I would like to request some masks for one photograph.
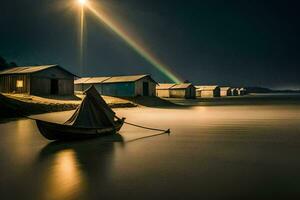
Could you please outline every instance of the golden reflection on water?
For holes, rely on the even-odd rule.
[[[14,158],[14,163],[20,165],[25,165],[31,163],[35,158],[36,154],[33,148],[32,149],[33,143],[34,143],[34,147],[39,145],[39,143],[35,143],[34,142],[36,135],[31,133],[34,128],[35,128],[35,124],[31,123],[33,122],[29,120],[25,120],[21,119],[23,120],[18,120],[9,124],[8,130],[12,130],[14,131],[10,131],[10,135],[6,138],[10,144],[10,149],[9,147],[10,155],[12,151],[13,152]]]
[[[31,147],[27,145],[23,145],[24,141],[29,141],[32,139],[32,135],[30,131],[28,130],[32,129],[30,122],[31,121],[25,120],[19,120],[15,122],[16,134],[16,141],[14,148],[11,148],[16,152],[15,155],[16,155],[20,158],[25,157],[27,158],[32,154],[31,149],[32,149]]]
[[[48,195],[43,199],[73,199],[73,197],[78,197],[84,188],[84,177],[81,171],[76,155],[75,151],[71,149],[67,149],[59,152],[55,154],[52,162],[50,163],[51,167],[48,173],[45,181],[45,185],[44,189],[48,191],[43,194]]]

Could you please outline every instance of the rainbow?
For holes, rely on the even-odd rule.
[[[140,44],[135,40],[130,35],[123,27],[116,22],[114,21],[107,15],[103,12],[98,12],[89,2],[86,6],[99,20],[107,26],[115,33],[121,38],[133,49],[141,56],[150,63],[157,69],[170,79],[172,81],[176,83],[178,83],[182,82],[181,78],[178,76],[173,72],[171,70],[168,66],[159,61],[156,57]]]

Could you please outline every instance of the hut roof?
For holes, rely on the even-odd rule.
[[[153,80],[150,75],[134,75],[130,76],[120,76],[102,77],[88,77],[79,79],[75,81],[75,84],[85,84],[102,83],[113,83],[130,82],[134,82],[139,80],[145,77],[149,77],[152,81],[156,83],[157,82]]]
[[[102,83],[106,80],[112,78],[110,77],[92,77],[90,78],[83,83],[88,84]]]
[[[0,75],[4,75],[19,74],[30,74],[38,72],[51,68],[55,67],[59,68],[64,71],[74,76],[77,76],[68,71],[58,65],[43,65],[41,66],[28,66],[16,67],[5,70],[0,72]]]
[[[129,76],[117,76],[111,77],[103,82],[108,83],[124,82],[134,82],[139,80],[145,77],[149,76],[151,75],[133,75]]]
[[[191,83],[181,83],[177,84],[173,83],[159,83],[159,84],[156,88],[156,89],[161,90],[176,89],[185,89],[191,86],[194,87]]]
[[[161,90],[167,90],[173,87],[175,84],[173,83],[169,84],[171,83],[159,83],[156,87],[156,89]]]
[[[212,86],[195,86],[197,90],[214,90],[218,88],[220,86],[214,85],[210,85]]]
[[[190,83],[183,83],[179,84],[175,84],[171,89],[185,89],[191,87],[189,86],[195,87]]]
[[[228,87],[220,87],[221,90],[230,90],[232,88]]]
[[[92,78],[88,77],[84,77],[86,78],[80,78],[74,81],[74,84],[80,84],[84,83],[88,80]]]

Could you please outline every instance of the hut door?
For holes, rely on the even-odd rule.
[[[149,83],[147,82],[143,82],[143,96],[149,96]]]
[[[57,95],[58,93],[58,88],[59,90],[58,85],[58,80],[56,79],[51,79],[51,95]]]

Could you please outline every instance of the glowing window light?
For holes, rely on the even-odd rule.
[[[22,88],[24,84],[23,80],[17,80],[16,85],[17,88]]]

